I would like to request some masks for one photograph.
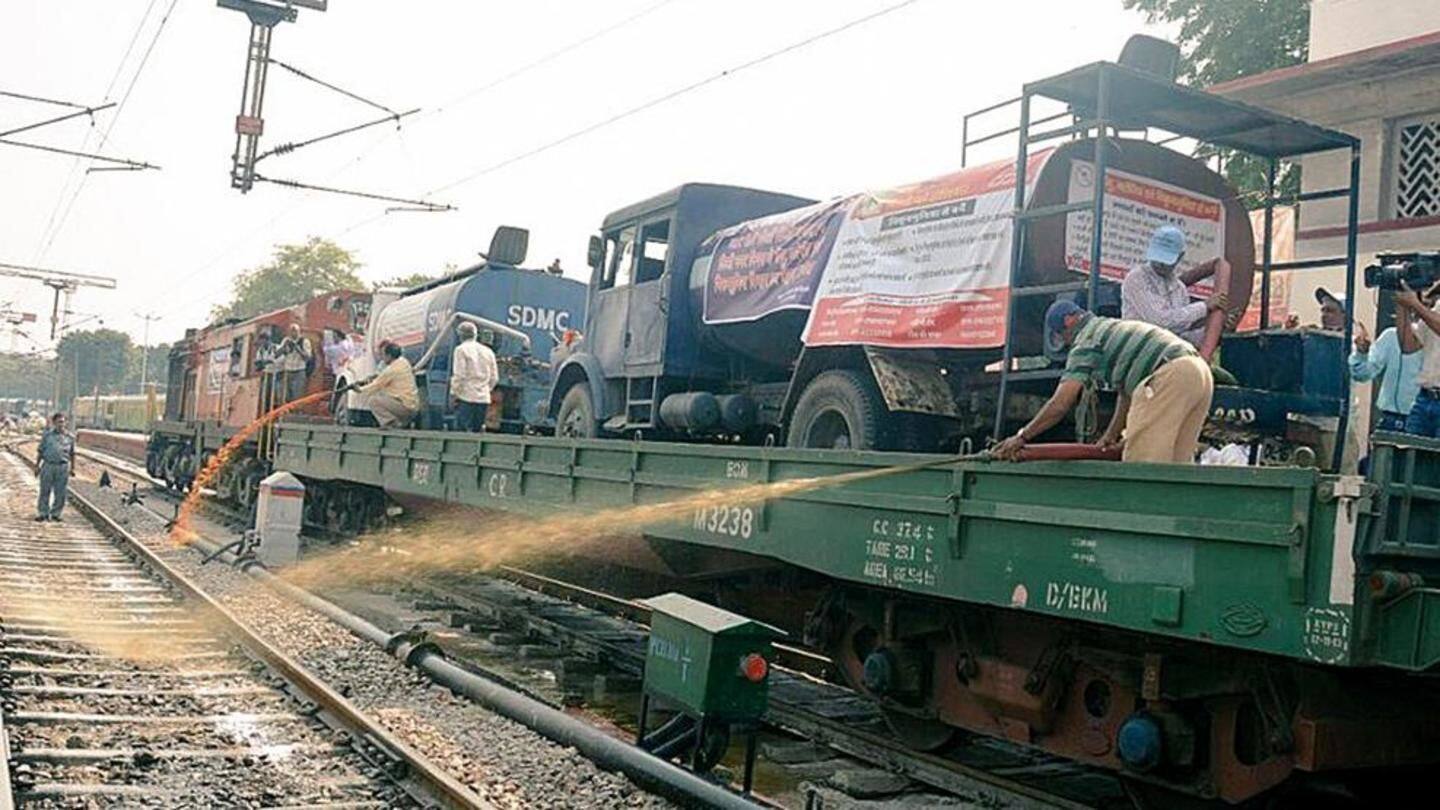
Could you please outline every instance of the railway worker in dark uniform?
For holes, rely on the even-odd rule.
[[[491,393],[498,382],[499,375],[495,355],[492,349],[479,340],[476,325],[467,321],[460,323],[457,331],[459,339],[452,355],[450,386],[450,395],[457,402],[456,415],[458,428],[470,432],[480,432],[484,428],[491,399]]]
[[[304,396],[309,374],[314,368],[315,356],[313,346],[309,338],[303,336],[299,324],[292,324],[289,329],[289,334],[280,344],[276,352],[283,377],[284,402],[291,402]]]
[[[418,411],[419,399],[412,365],[404,356],[400,345],[387,341],[380,347],[388,364],[369,381],[358,387],[359,392],[368,396],[369,409],[381,428],[407,425]]]
[[[39,494],[36,521],[60,521],[67,494],[69,476],[74,463],[75,445],[73,436],[66,431],[66,416],[57,412],[52,416],[51,425],[41,436],[37,452],[37,460],[39,464]]]
[[[1000,443],[992,453],[1002,460],[1016,460],[1027,442],[1058,424],[1079,400],[1085,385],[1104,382],[1119,392],[1115,413],[1100,443],[1103,447],[1123,444],[1124,461],[1193,463],[1201,430],[1209,411],[1214,384],[1210,366],[1198,355],[1193,346],[1170,331],[1146,322],[1097,316],[1066,299],[1051,304],[1045,319],[1046,348],[1056,353],[1068,348],[1067,362],[1058,388],[1039,413],[1013,436]]]

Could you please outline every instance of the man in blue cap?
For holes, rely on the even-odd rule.
[[[1164,225],[1153,231],[1146,255],[1146,261],[1133,266],[1122,282],[1122,317],[1154,324],[1169,330],[1198,347],[1203,339],[1205,322],[1211,310],[1229,310],[1228,296],[1224,290],[1215,290],[1207,301],[1192,301],[1187,287],[1213,275],[1225,259],[1221,257],[1195,266],[1181,274],[1177,270],[1186,249],[1186,239],[1182,229],[1172,225]]]
[[[1045,320],[1046,351],[1055,355],[1068,350],[1065,369],[1055,393],[1030,422],[992,450],[995,458],[1015,460],[1027,443],[1059,423],[1074,408],[1087,384],[1104,384],[1118,393],[1115,413],[1099,444],[1105,447],[1123,443],[1123,460],[1140,462],[1189,463],[1194,460],[1201,431],[1209,411],[1214,384],[1211,369],[1190,344],[1164,328],[1141,321],[1100,317],[1067,300],[1058,300],[1048,308]]]

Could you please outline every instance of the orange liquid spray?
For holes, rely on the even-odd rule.
[[[364,538],[352,547],[313,557],[280,573],[298,585],[313,587],[362,585],[368,583],[404,581],[429,574],[474,572],[540,556],[563,556],[605,543],[608,538],[640,533],[660,523],[690,519],[701,510],[716,508],[755,507],[770,499],[879,478],[907,471],[954,462],[949,458],[923,464],[863,470],[840,474],[716,488],[660,502],[617,507],[590,512],[569,512],[540,517],[456,506],[404,532],[383,532]]]
[[[211,486],[223,468],[248,440],[266,425],[307,404],[330,396],[330,391],[321,391],[300,398],[272,409],[248,424],[232,437],[212,456],[198,473],[180,507],[170,535],[173,542],[187,545],[198,536],[191,528],[194,512],[202,496],[202,490]]]

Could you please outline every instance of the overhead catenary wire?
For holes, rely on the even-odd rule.
[[[744,71],[913,5],[920,0],[904,0],[807,37],[671,91],[525,151],[518,153],[431,190],[426,196],[450,190],[511,165],[543,153],[596,131]]]
[[[913,5],[921,0],[904,0],[761,55],[646,101],[615,114],[482,168],[426,192],[425,197],[451,190],[514,164],[538,155],[726,78]],[[383,213],[352,223],[335,235],[344,236],[386,218]]]
[[[269,58],[269,63],[280,67],[299,77],[317,84],[352,99],[385,112],[392,116],[399,115],[393,109],[328,82],[317,78],[296,67],[290,65],[280,60]]]
[[[92,116],[93,123],[93,113],[114,107],[114,102],[94,107],[83,107],[77,111],[8,130],[0,131],[0,137],[5,137],[40,128],[83,116]]]
[[[398,124],[400,120],[420,112],[420,108],[416,108],[403,112],[389,115],[302,141],[282,144],[255,157],[255,163],[274,155],[287,154],[301,148],[334,138],[360,131],[384,123],[393,121]]]
[[[108,101],[131,54],[158,0],[150,0],[137,24],[119,61],[105,89],[102,99]],[[81,158],[77,157],[72,162],[64,182],[61,186],[61,192],[52,208],[42,233],[42,243],[48,235],[65,200],[65,192],[75,180]],[[83,150],[88,147],[93,128],[86,133],[78,149]],[[42,258],[37,251],[36,257],[37,261]]]
[[[902,0],[892,4],[747,60],[730,68],[697,80],[598,121],[482,168],[426,192],[424,198],[461,186],[506,167],[538,155],[665,103],[693,92],[719,81],[904,9],[921,0]],[[344,236],[386,218],[389,212],[383,212],[355,222],[338,232],[334,236]],[[434,205],[421,199],[420,204],[425,206]],[[646,13],[661,6],[657,5],[648,9]]]
[[[159,169],[159,166],[144,162],[84,152],[45,145],[0,138],[0,145],[12,146],[37,150],[118,164],[132,169],[141,170]]]
[[[78,103],[4,90],[0,90],[0,96],[22,100],[59,106],[63,106],[82,110],[90,109],[88,105]]]
[[[292,180],[271,178],[257,174],[253,177],[258,182],[263,182],[303,190],[308,190],[397,203],[404,205],[427,209],[432,212],[450,211],[457,210],[454,206],[372,193],[314,185]]]
[[[115,113],[111,118],[100,138],[98,148],[103,149],[126,107],[179,1],[171,0],[139,62],[137,69],[132,76],[117,106]],[[89,174],[83,175],[75,189],[69,196],[58,219],[54,219],[52,213],[53,228],[47,225],[48,233],[37,257],[37,261],[42,260],[64,227],[77,200],[83,190]],[[147,18],[150,10],[147,6]]]
[[[673,4],[677,0],[661,0],[611,24],[569,42],[531,61],[425,111],[417,116],[417,121],[433,119],[498,87],[560,57],[571,53],[667,6]],[[278,212],[265,222],[238,238],[211,259],[180,276],[182,281],[204,273],[227,258],[256,235],[268,230],[277,222],[290,219],[290,215],[308,203],[308,200],[303,200]],[[378,139],[348,162],[325,176],[327,182],[362,162],[382,141]],[[197,300],[212,293],[208,291],[196,296]]]

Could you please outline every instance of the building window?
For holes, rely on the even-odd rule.
[[[1394,205],[1395,217],[1401,219],[1440,216],[1440,113],[1400,120],[1395,125],[1395,188]]]

